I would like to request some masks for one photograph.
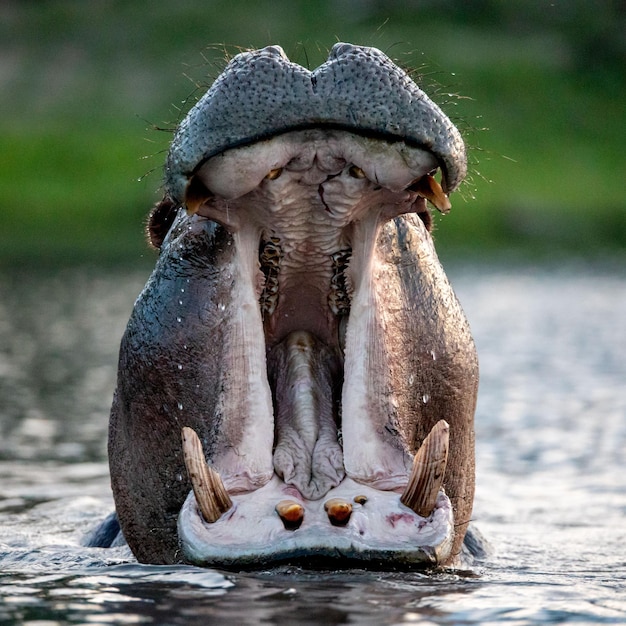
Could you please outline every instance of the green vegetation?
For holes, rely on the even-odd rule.
[[[618,1],[553,3],[534,0],[512,3],[490,0],[472,2],[319,0],[199,2],[74,0],[38,2],[4,2],[0,34],[0,260],[5,264],[119,260],[133,264],[152,257],[143,241],[142,224],[149,207],[159,198],[160,172],[173,127],[237,48],[280,43],[293,61],[313,67],[322,62],[335,40],[378,46],[405,67],[412,68],[423,87],[464,131],[472,164],[469,180],[453,199],[453,214],[438,220],[437,239],[442,253],[520,249],[546,255],[559,251],[592,254],[626,249],[626,202],[624,193],[626,129],[624,120],[626,11]]]

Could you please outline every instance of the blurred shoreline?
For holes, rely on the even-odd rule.
[[[469,179],[452,198],[452,215],[436,219],[436,247],[445,256],[528,255],[549,258],[553,255],[614,256],[626,252],[626,200],[624,192],[626,130],[625,115],[626,8],[611,0],[595,3],[592,12],[583,0],[560,3],[525,0],[516,3],[440,1],[407,2],[305,1],[267,3],[182,1],[173,6],[162,1],[132,0],[126,4],[93,0],[33,2],[10,0],[4,3],[0,35],[0,230],[0,265],[149,262],[153,255],[145,246],[142,227],[150,206],[160,199],[161,170],[173,128],[238,48],[280,43],[293,61],[311,67],[319,65],[336,39],[376,46],[413,72],[416,80],[458,125],[466,137],[470,163]]]

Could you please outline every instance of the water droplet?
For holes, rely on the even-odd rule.
[[[428,402],[430,398],[429,394],[425,394],[422,396],[422,400],[424,404],[428,403]]]
[[[178,364],[177,366],[178,370],[182,370],[183,368],[182,364]]]
[[[178,482],[182,482],[183,478],[182,474],[178,474],[176,475],[176,479]]]
[[[180,317],[178,317],[176,318],[178,323],[181,323],[182,322],[182,318]]]
[[[186,351],[188,348],[187,344],[183,344],[183,347]]]
[[[181,293],[185,293],[185,289],[183,288],[181,288]]]
[[[184,301],[180,300],[178,301],[179,305],[181,305],[184,303],[182,302]]]
[[[432,350],[431,349],[430,353],[433,360],[436,360],[436,355],[434,351]]]
[[[224,311],[226,307],[227,306],[223,303],[219,303],[218,307],[220,311]]]
[[[409,385],[413,385],[414,381],[414,376],[412,373],[409,377],[408,381]]]
[[[180,402],[178,402],[177,405],[179,410],[183,410],[183,404]],[[181,367],[179,364],[179,368]]]

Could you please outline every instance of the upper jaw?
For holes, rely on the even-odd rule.
[[[332,49],[326,62],[312,72],[289,61],[280,47],[273,46],[240,54],[234,57],[206,94],[198,102],[179,126],[168,155],[165,171],[165,191],[173,200],[182,202],[189,179],[198,166],[217,154],[242,145],[247,145],[294,130],[321,127],[340,129],[424,149],[433,155],[442,172],[442,189],[448,194],[453,192],[465,177],[467,166],[464,143],[459,132],[449,119],[403,71],[378,49],[338,43]]]

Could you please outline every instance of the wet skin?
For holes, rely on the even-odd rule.
[[[458,130],[405,74],[376,49],[336,44],[326,63],[312,73],[288,61],[277,46],[236,56],[179,127],[166,162],[165,197],[150,216],[150,235],[160,254],[154,271],[137,301],[121,345],[117,388],[111,413],[109,451],[113,491],[122,532],[139,561],[151,563],[191,562],[203,565],[256,566],[286,560],[322,558],[351,562],[415,566],[453,563],[460,550],[471,513],[474,488],[474,413],[478,380],[477,359],[468,325],[433,248],[427,199],[443,211],[465,173],[465,152]],[[196,432],[202,449],[197,466],[180,439],[184,427]],[[219,474],[217,487],[206,488],[205,460]],[[432,177],[440,169],[441,186]]]

